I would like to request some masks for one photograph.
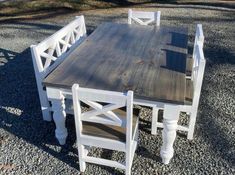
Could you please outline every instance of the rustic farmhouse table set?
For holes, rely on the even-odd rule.
[[[49,71],[46,75],[41,78],[41,82],[37,81],[38,87],[42,87],[46,93],[46,97],[50,102],[48,110],[42,102],[44,98],[40,98],[44,115],[49,111],[53,111],[53,117],[56,127],[56,137],[61,145],[65,144],[68,133],[65,125],[66,115],[68,110],[67,102],[72,99],[72,86],[79,83],[79,87],[101,90],[121,92],[133,91],[134,97],[133,104],[148,106],[153,108],[153,115],[157,113],[156,109],[164,108],[163,131],[163,144],[161,150],[161,156],[164,164],[168,164],[173,155],[173,145],[175,138],[179,114],[184,105],[190,103],[187,99],[192,90],[190,84],[186,81],[188,58],[188,29],[183,27],[174,27],[155,25],[151,26],[143,25],[136,25],[113,23],[103,23],[90,35],[86,38],[85,34],[75,35],[78,31],[74,29],[68,38],[65,34],[59,42],[51,46],[53,51],[41,54],[41,55],[50,59],[50,61],[55,61],[55,52],[59,57],[67,48],[72,47],[60,62]],[[71,47],[77,37],[84,37],[83,41],[77,45]],[[51,65],[46,59],[44,65]],[[32,48],[32,53],[35,57],[36,53]],[[109,165],[106,161],[103,165]],[[80,169],[84,165],[80,164]],[[33,62],[36,66],[37,62]]]
[[[63,143],[67,136],[67,131],[65,127],[65,120],[61,121],[64,116],[65,105],[63,107],[65,97],[61,96],[70,94],[73,83],[77,83],[82,87],[122,92],[129,90],[134,90],[134,104],[140,104],[145,103],[145,106],[151,106],[158,102],[178,103],[183,104],[185,99],[186,79],[185,80],[187,50],[188,32],[186,28],[140,26],[134,25],[110,23],[106,23],[101,25],[78,47],[72,52],[68,56],[64,61],[43,80],[43,84],[46,85],[48,98],[52,101],[52,108],[60,111],[54,111],[54,118],[55,124],[58,124],[57,139]]]

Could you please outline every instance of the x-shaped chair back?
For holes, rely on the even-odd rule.
[[[75,119],[77,142],[79,153],[79,157],[80,171],[83,172],[85,171],[87,162],[92,163],[119,168],[121,169],[125,169],[127,175],[131,174],[131,168],[134,156],[135,151],[137,146],[138,134],[138,119],[134,123],[133,116],[133,92],[129,91],[125,93],[116,92],[100,90],[84,88],[80,88],[78,84],[74,84],[72,87],[73,100]],[[125,162],[121,162],[90,156],[88,154],[89,149],[84,146],[93,146],[113,150],[120,151],[125,153]],[[86,111],[85,109],[83,112],[80,103],[82,102],[94,109]],[[115,111],[123,111],[123,108],[127,108],[124,113],[119,113]]]
[[[128,15],[128,24],[131,24],[132,22],[132,20],[141,25],[149,25],[151,23],[155,22],[156,24],[156,26],[160,26],[160,17],[161,13],[160,11],[154,12],[135,11],[134,11],[130,9],[129,8]]]
[[[91,89],[83,88],[79,88],[78,84],[73,86],[74,107],[76,111],[78,111],[77,116],[78,120],[89,122],[96,123],[125,127],[127,126],[127,118],[132,116],[132,110],[127,110],[126,115],[128,116],[123,116],[121,117],[117,115],[114,111],[115,110],[127,106],[128,96],[132,93],[128,91],[127,95],[123,94],[123,93],[107,91]],[[80,102],[82,102],[88,105],[91,110],[85,111],[83,112],[81,111]]]

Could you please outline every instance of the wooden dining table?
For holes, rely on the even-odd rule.
[[[146,26],[112,23],[103,23],[76,48],[72,51],[63,62],[52,71],[43,81],[43,85],[46,87],[48,99],[52,102],[53,118],[56,125],[56,137],[62,145],[64,144],[67,136],[67,130],[65,126],[66,113],[65,112],[66,108],[65,101],[67,98],[71,98],[71,87],[75,82],[81,87],[98,89],[122,92],[126,92],[129,90],[134,90],[134,103],[152,107],[159,104],[166,105],[171,105],[172,110],[176,109],[181,105],[185,105],[186,89],[186,68],[188,44],[188,29],[183,27],[165,26]],[[167,137],[171,136],[166,134],[165,142],[165,146],[172,147],[173,143],[167,145]],[[172,116],[172,119],[177,120],[177,116]]]

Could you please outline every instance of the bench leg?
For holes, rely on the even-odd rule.
[[[196,119],[196,114],[197,116],[196,112],[192,113],[191,113],[190,117],[189,126],[189,130],[187,135],[187,139],[192,140],[193,138],[194,131],[195,127]]]

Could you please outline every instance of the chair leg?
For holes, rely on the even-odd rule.
[[[131,156],[131,150],[127,151],[126,152],[126,175],[131,175],[131,160],[132,162],[131,158],[132,154]]]
[[[42,89],[40,91],[38,87],[39,94],[41,107],[43,118],[43,120],[48,121],[52,121],[52,116],[50,111],[50,107],[46,92]]]
[[[42,109],[45,107],[42,107],[41,110],[42,110],[43,120],[46,121],[52,121],[52,117],[51,112],[48,108],[46,109]]]
[[[85,146],[78,143],[78,150],[79,160],[80,172],[84,172],[86,168],[86,164],[84,160],[83,162],[83,157],[84,157],[86,153]]]
[[[187,135],[187,139],[192,140],[193,138],[194,131],[196,120],[197,113],[196,112],[192,112],[194,113],[191,113],[189,124],[189,130]]]
[[[157,133],[157,129],[158,115],[158,110],[160,110],[156,107],[153,107],[152,114],[152,118],[151,129],[151,133],[152,135],[156,135]]]

